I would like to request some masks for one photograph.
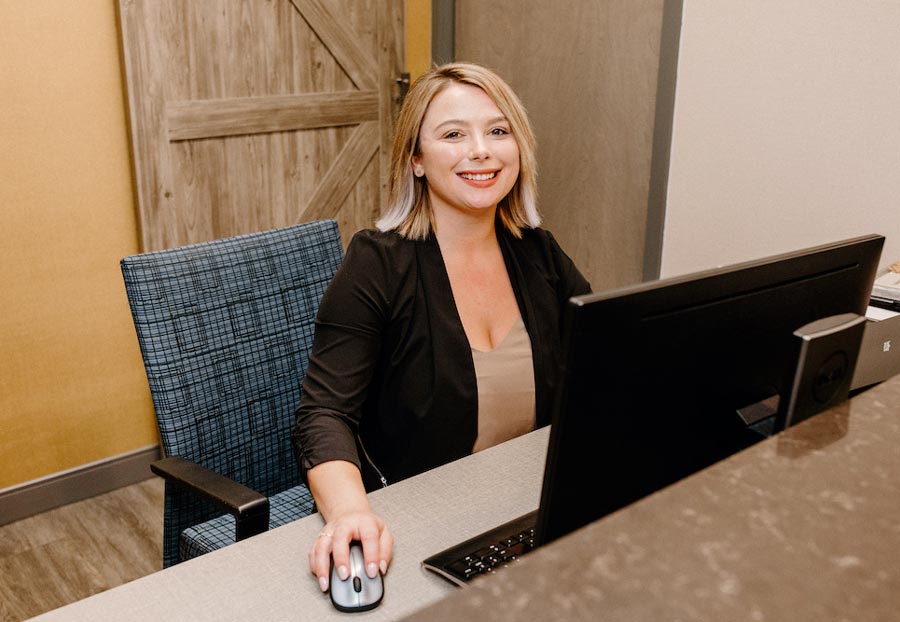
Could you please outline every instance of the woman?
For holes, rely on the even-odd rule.
[[[410,89],[398,119],[392,153],[391,202],[374,231],[357,232],[322,301],[294,436],[301,468],[327,524],[309,552],[310,567],[324,592],[328,587],[330,553],[341,578],[346,578],[349,541],[361,540],[368,576],[386,572],[394,544],[388,526],[370,510],[365,491],[408,477],[547,424],[560,376],[561,351],[559,323],[562,306],[569,297],[591,291],[588,283],[548,232],[541,230],[536,204],[535,140],[522,105],[508,85],[494,73],[478,65],[458,63],[442,66],[423,75]]]

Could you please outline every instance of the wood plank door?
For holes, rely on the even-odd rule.
[[[357,229],[371,226],[386,198],[390,144],[400,93],[399,78],[404,67],[403,0],[118,0],[122,47],[127,86],[135,181],[143,250],[159,249],[277,227],[319,218],[336,218],[346,242]]]
[[[615,0],[554,3],[543,0],[493,0],[487,3],[470,0],[455,0],[455,58],[487,64],[508,80],[523,100],[537,135],[540,208],[546,224],[598,291],[643,281],[649,189],[664,0]]]

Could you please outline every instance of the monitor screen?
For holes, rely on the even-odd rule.
[[[795,373],[797,350],[796,330],[814,321],[844,313],[865,314],[884,238],[872,235],[717,269],[574,298],[568,303],[564,328],[565,366],[564,382],[553,418],[537,528],[537,542],[545,543],[634,502],[763,439],[759,422],[753,427],[739,414],[745,407],[787,398]]]

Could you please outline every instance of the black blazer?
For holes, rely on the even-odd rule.
[[[354,235],[343,262],[324,295],[317,316],[315,338],[302,390],[293,437],[303,477],[308,469],[324,461],[342,459],[359,465],[367,490],[408,477],[470,454],[477,435],[477,384],[471,350],[458,313],[438,243],[433,236],[423,241],[409,241],[394,233],[365,230]],[[590,286],[549,232],[542,229],[524,230],[522,239],[515,239],[498,224],[498,237],[521,314],[531,340],[534,367],[537,427],[549,424],[561,374],[561,312],[565,301],[572,296],[590,292]]]

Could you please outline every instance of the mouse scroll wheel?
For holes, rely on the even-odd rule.
[[[353,585],[354,591],[358,593],[362,591],[361,579],[357,576],[353,577]]]

